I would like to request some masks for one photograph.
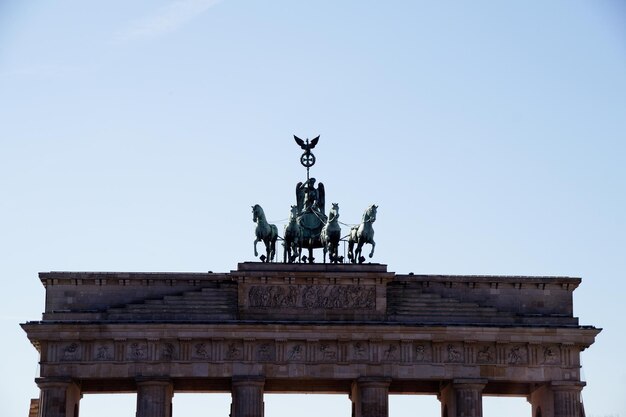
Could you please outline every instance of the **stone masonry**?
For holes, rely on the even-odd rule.
[[[232,396],[231,417],[263,417],[265,392],[321,392],[344,393],[352,400],[353,417],[388,417],[388,395],[423,393],[438,395],[444,417],[481,417],[483,395],[524,395],[532,405],[532,417],[581,417],[580,392],[585,384],[580,377],[580,352],[590,346],[600,330],[592,326],[581,326],[573,313],[573,292],[581,282],[580,278],[548,277],[399,275],[387,271],[386,265],[275,264],[243,263],[229,273],[131,273],[55,272],[39,274],[46,291],[46,304],[42,319],[21,325],[40,354],[40,375],[35,381],[42,391],[38,404],[40,417],[77,417],[82,392],[137,392],[137,417],[172,417],[171,401],[176,392],[230,392]]]

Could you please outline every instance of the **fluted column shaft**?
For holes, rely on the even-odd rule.
[[[40,417],[77,417],[80,398],[80,387],[69,378],[37,378],[36,382],[40,390]]]
[[[137,417],[171,417],[172,411],[173,386],[171,380],[164,378],[146,378],[137,379]]]
[[[391,379],[385,378],[367,377],[369,378],[359,378],[353,384],[351,398],[353,402],[353,411],[354,417],[388,417],[388,392]]]
[[[442,415],[449,417],[482,417],[483,413],[482,404],[482,393],[486,384],[486,380],[454,380],[451,384],[447,384],[441,391],[439,395],[442,408]]]
[[[233,377],[231,393],[232,397],[231,413],[231,417],[264,417],[264,403],[263,399],[264,387],[264,377],[252,376],[246,377]]]
[[[454,384],[456,403],[456,417],[482,417],[483,413],[482,404],[482,392],[485,385],[481,384],[464,383],[462,384]]]
[[[554,417],[581,417],[581,404],[580,395],[582,388],[581,386],[571,385],[567,386],[553,386],[552,388],[554,396]]]
[[[585,384],[583,381],[551,381],[551,382],[537,387],[529,396],[527,400],[531,403],[532,409],[532,417],[540,416],[544,417],[582,417],[583,413],[580,393]]]

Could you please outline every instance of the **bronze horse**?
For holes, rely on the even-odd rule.
[[[361,224],[352,228],[350,232],[348,243],[348,257],[352,263],[363,263],[366,259],[361,255],[363,246],[367,243],[371,245],[372,247],[369,257],[372,258],[375,250],[374,231],[372,225],[376,219],[377,207],[376,205],[372,205],[367,208],[363,215]],[[353,251],[355,243],[357,249]]]
[[[257,204],[252,206],[253,220],[257,225],[255,231],[256,238],[254,242],[254,253],[256,257],[258,255],[256,244],[262,240],[266,248],[266,256],[261,256],[262,262],[271,262],[275,255],[275,246],[278,235],[278,230],[275,224],[268,224],[263,210],[260,205]]]

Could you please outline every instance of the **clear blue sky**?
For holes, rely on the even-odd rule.
[[[284,220],[294,199],[294,186],[305,177],[291,134],[309,138],[321,134],[313,175],[326,184],[327,200],[340,203],[342,221],[355,224],[368,204],[378,204],[376,261],[388,264],[390,271],[450,274],[553,275],[581,276],[584,282],[575,293],[575,313],[583,323],[604,328],[595,345],[582,355],[587,386],[583,392],[588,417],[626,416],[626,366],[622,358],[626,340],[622,309],[626,285],[626,186],[626,3],[618,0],[576,1],[319,1],[311,2],[222,0],[59,2],[5,0],[0,3],[0,274],[1,368],[7,376],[0,380],[0,415],[25,416],[29,398],[37,396],[35,382],[37,356],[17,323],[39,319],[45,299],[36,272],[53,270],[160,271],[230,271],[240,261],[253,260],[251,205],[261,203],[270,220]],[[82,417],[118,415],[134,416],[133,398],[84,398]],[[348,399],[339,398],[346,411],[333,412],[332,399],[312,396],[296,400],[314,415],[349,415]],[[486,417],[530,415],[524,401],[486,401]],[[204,416],[211,405],[206,398],[176,396],[178,415]],[[392,417],[415,416],[416,403],[413,398],[392,399]],[[284,402],[268,400],[268,417],[292,415]],[[438,416],[436,399],[428,398],[425,415]]]

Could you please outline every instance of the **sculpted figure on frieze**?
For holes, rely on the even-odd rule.
[[[97,360],[106,360],[110,359],[109,352],[109,347],[105,345],[101,345],[97,347],[95,358]]]
[[[486,345],[479,350],[477,354],[477,362],[480,363],[489,363],[493,362],[493,354],[491,346],[487,345]]]
[[[514,346],[510,348],[508,356],[508,360],[509,364],[521,364],[527,362],[527,351],[524,346],[518,345],[519,346]]]

